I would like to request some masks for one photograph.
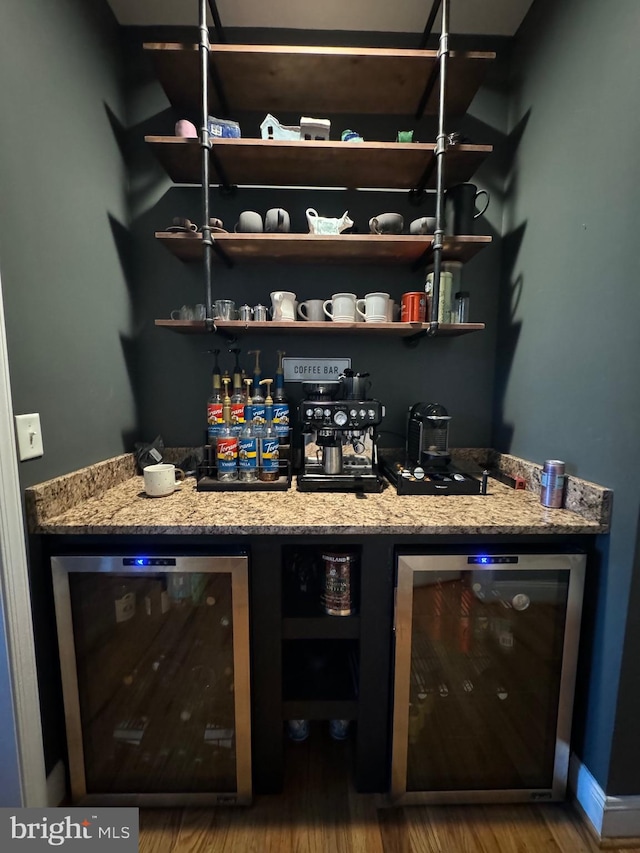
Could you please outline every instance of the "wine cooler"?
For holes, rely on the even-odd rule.
[[[51,558],[67,733],[72,802],[107,805],[166,806],[251,803],[251,759],[248,594],[248,560],[245,553],[231,556],[64,556]]]
[[[476,553],[435,555],[398,554],[395,617],[395,653],[391,799],[394,804],[500,802],[561,800],[565,795],[585,564],[583,554],[543,554]]]

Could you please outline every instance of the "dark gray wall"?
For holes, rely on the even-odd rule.
[[[130,449],[136,418],[127,347],[133,333],[130,291],[125,272],[125,241],[128,215],[126,166],[119,142],[123,117],[122,63],[117,26],[105,2],[87,3],[80,0],[4,0],[0,33],[0,113],[3,117],[0,145],[0,266],[4,296],[14,409],[16,413],[40,412],[46,455],[20,465],[21,483],[26,486]]]
[[[637,96],[640,62],[637,46],[640,12],[636,0],[605,4],[596,0],[536,1],[515,42],[510,118],[512,163],[505,186],[502,321],[498,353],[495,446],[540,463],[548,457],[565,459],[569,472],[615,489],[612,535],[599,543],[599,561],[590,568],[576,725],[576,745],[579,756],[609,795],[637,794],[640,789],[640,740],[637,736],[640,669],[636,632],[631,625],[625,646],[626,615],[637,613],[639,590],[631,585],[637,536],[640,467],[635,449],[640,413],[640,398],[637,369],[640,358],[637,225],[640,214],[637,144],[640,127]]]
[[[0,17],[0,114],[3,120],[0,147],[0,257],[14,412],[41,414],[45,456],[19,464],[21,484],[27,486],[131,449],[137,421],[131,377],[131,338],[135,334],[126,265],[128,212],[126,163],[120,146],[123,141],[123,63],[119,47],[119,30],[105,1],[87,3],[82,0],[4,0]],[[47,772],[64,753],[63,730],[53,605],[48,566],[41,563],[37,546],[30,553],[31,590]]]
[[[136,245],[135,268],[137,309],[141,320],[138,361],[142,379],[139,396],[141,429],[148,440],[161,433],[166,444],[190,445],[202,443],[212,360],[204,351],[213,347],[223,347],[222,365],[231,368],[233,362],[224,339],[180,336],[153,326],[153,318],[166,318],[183,303],[203,302],[204,287],[200,265],[187,265],[175,259],[152,236],[170,224],[173,216],[185,216],[202,223],[200,189],[173,186],[142,140],[143,134],[172,134],[177,115],[171,109],[140,46],[154,34],[134,29],[126,35],[130,44],[130,127],[133,177],[132,232]],[[348,355],[356,369],[369,371],[373,379],[372,393],[387,405],[382,441],[385,445],[403,443],[405,411],[416,400],[438,400],[447,406],[452,417],[451,442],[459,446],[486,446],[490,435],[500,247],[501,202],[497,196],[484,219],[478,221],[477,233],[494,233],[496,241],[465,267],[463,285],[471,291],[471,319],[487,322],[487,332],[454,339],[423,340],[417,348],[408,350],[398,337],[354,338],[347,336],[256,336],[240,340],[245,368],[252,363],[245,351],[256,348],[263,352],[263,376],[273,375],[278,348],[293,356]],[[273,264],[241,265],[231,270],[215,264],[213,296],[235,299],[236,303],[269,303],[269,293],[278,288],[294,291],[299,298],[329,298],[333,292],[348,290],[362,296],[369,291],[386,290],[399,302],[402,292],[424,288],[424,273],[401,267]],[[341,192],[241,188],[231,199],[211,191],[212,215],[220,217],[231,230],[243,208],[264,212],[271,206],[284,206],[292,215],[292,231],[308,232],[304,209],[315,206],[322,215],[339,216],[347,209],[360,231],[368,232],[368,218],[385,210],[402,211],[406,222],[432,211],[436,201],[432,193],[421,207],[410,206],[407,193]],[[501,66],[500,62],[475,100],[468,116],[453,125],[478,142],[502,144],[506,125],[506,100]],[[422,141],[435,139],[433,118],[416,124],[411,117],[332,116],[332,139],[338,139],[342,128],[355,127],[367,139],[394,140],[398,129],[414,128],[416,137]],[[322,33],[323,43],[378,44],[382,34]],[[240,121],[243,136],[260,137],[259,125],[269,109],[258,115],[233,115]],[[316,33],[270,32],[267,37],[274,43],[308,43]],[[251,43],[265,39],[264,31],[230,32],[230,41]],[[493,186],[495,169],[490,160],[477,175],[478,186]],[[298,122],[300,115],[277,115],[283,123]],[[300,398],[300,385],[288,388],[294,401]],[[392,40],[402,45],[403,35]]]

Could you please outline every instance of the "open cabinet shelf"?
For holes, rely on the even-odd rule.
[[[272,334],[322,334],[334,335],[338,334],[408,337],[429,329],[429,323],[410,322],[374,323],[357,322],[353,323],[293,321],[289,322],[274,322],[216,321],[216,330],[236,336],[259,333]],[[156,319],[154,325],[182,334],[207,334],[206,321],[189,321]],[[468,323],[466,324],[440,324],[436,332],[436,336],[458,336],[485,329],[485,323]]]
[[[433,244],[433,236],[357,234],[342,235],[284,234],[259,234],[213,233],[214,242],[225,256],[231,261],[241,263],[249,262],[338,263],[413,264],[421,261],[428,262]],[[156,232],[155,236],[170,252],[183,261],[203,261],[202,235],[193,233]],[[492,241],[491,236],[458,236],[445,238],[443,256],[445,260],[468,261]],[[214,260],[221,260],[221,256],[215,250],[212,255]]]
[[[217,139],[211,142],[211,184],[262,186],[312,186],[353,189],[362,188],[414,189],[420,185],[426,173],[426,188],[435,188],[436,171],[434,144],[385,142],[348,143],[339,141],[290,141],[244,138],[240,139]],[[201,180],[201,147],[197,139],[171,136],[145,136],[146,141],[171,179],[177,184],[199,184]],[[469,180],[493,149],[491,145],[460,144],[448,148],[446,178],[449,186]]]
[[[209,56],[210,78],[219,80],[226,97],[230,113],[245,111],[295,112],[320,116],[325,113],[414,115],[417,109],[431,75],[438,62],[438,52],[434,50],[376,48],[211,44]],[[143,45],[152,58],[157,76],[172,106],[187,112],[199,114],[201,86],[199,50],[196,44],[156,42]],[[476,51],[451,51],[448,67],[447,108],[450,114],[462,114],[466,111],[496,53]],[[434,85],[425,107],[425,114],[437,114],[439,91]],[[210,87],[209,110],[215,113],[221,107],[213,83]]]

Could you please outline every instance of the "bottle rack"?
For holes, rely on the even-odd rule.
[[[259,492],[264,491],[285,491],[291,489],[292,479],[291,461],[280,458],[279,463],[278,480],[264,481],[258,480],[247,482],[238,480],[226,481],[218,481],[217,476],[217,467],[214,463],[210,464],[206,463],[197,466],[197,476],[196,491],[246,492],[251,491]]]

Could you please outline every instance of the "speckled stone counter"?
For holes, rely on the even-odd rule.
[[[197,492],[194,478],[187,478],[172,495],[152,499],[144,494],[142,477],[135,474],[133,456],[125,455],[26,489],[26,506],[30,532],[41,534],[110,534],[301,535],[419,534],[424,535],[554,535],[608,533],[611,491],[572,477],[567,497],[571,497],[572,509],[548,509],[541,506],[535,486],[535,472],[527,471],[528,490],[532,482],[533,490],[517,491],[490,478],[488,495],[399,496],[390,485],[381,494],[362,497],[353,494],[299,493],[294,486],[287,492],[255,492],[237,493]],[[522,475],[529,463],[510,457],[500,457],[505,463],[502,469]]]

